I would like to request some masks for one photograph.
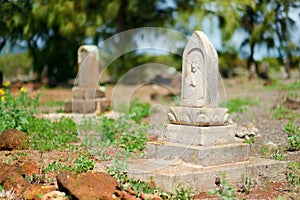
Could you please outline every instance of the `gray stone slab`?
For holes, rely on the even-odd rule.
[[[205,146],[222,144],[235,143],[235,129],[233,125],[222,126],[204,127],[199,127],[183,125],[165,124],[158,139],[161,142],[168,142],[185,144],[190,145],[201,146]]]
[[[230,163],[246,161],[249,157],[248,153],[249,151],[249,145],[244,143],[237,143],[220,145],[208,146],[197,146],[181,144],[177,143],[159,142],[149,142],[147,145],[147,152],[148,158],[157,159],[163,159],[167,160],[180,159],[185,162],[203,166],[205,167],[208,166],[218,165]]]
[[[72,98],[75,99],[83,100],[84,99],[88,99],[103,98],[105,96],[104,92],[101,91],[97,88],[93,88],[77,87],[73,87],[72,92],[73,94]]]
[[[96,104],[95,100],[77,100],[73,99],[72,102],[72,112],[75,113],[82,113],[86,114],[87,113],[92,113],[96,111]]]
[[[177,161],[172,160],[168,161],[164,160],[156,160],[150,159],[134,160],[129,163],[128,172],[129,177],[131,177],[145,181],[153,180],[158,188],[168,191],[173,191],[178,185],[180,183],[187,187],[191,187],[197,192],[203,191],[205,192],[213,189],[216,187],[214,183],[216,177],[222,174],[226,174],[226,180],[233,185],[237,185],[242,183],[242,177],[248,177],[254,182],[266,181],[269,182],[273,181],[280,182],[285,181],[286,177],[285,175],[287,162],[258,158],[250,157],[249,161],[235,163],[209,167],[205,167],[194,165],[190,165],[184,162],[180,163]]]

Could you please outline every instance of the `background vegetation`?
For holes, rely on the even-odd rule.
[[[221,35],[220,64],[221,71],[226,75],[230,75],[232,68],[249,68],[253,65],[258,73],[258,62],[253,55],[261,48],[265,46],[268,51],[277,52],[276,65],[284,65],[289,76],[291,75],[290,68],[299,65],[299,40],[294,33],[300,32],[298,25],[300,0],[254,0],[213,1],[209,0],[150,0],[146,1],[130,0],[103,0],[99,1],[91,0],[68,0],[64,1],[58,0],[18,0],[14,1],[0,0],[0,51],[8,45],[27,49],[30,57],[18,67],[22,65],[27,69],[27,63],[32,63],[35,71],[40,74],[44,66],[49,66],[49,78],[58,81],[65,81],[75,76],[77,71],[76,52],[79,46],[85,43],[96,44],[117,33],[134,28],[149,26],[156,27],[164,27],[174,29],[190,36],[195,29],[202,29],[208,19],[212,29],[214,24],[219,27]],[[132,67],[140,63],[143,56],[149,60],[146,55],[132,53],[121,57],[111,65],[110,72],[115,80]],[[237,34],[245,35],[244,39],[239,46],[233,45]],[[180,60],[170,56],[169,66],[180,66]],[[6,62],[8,58],[0,58],[0,70],[7,68],[10,64]],[[159,58],[150,58],[150,60],[159,61]],[[4,72],[9,75],[13,72]],[[263,74],[258,74],[265,78]]]

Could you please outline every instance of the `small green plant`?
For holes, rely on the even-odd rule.
[[[215,189],[208,192],[208,194],[213,195],[215,195],[220,198],[224,200],[229,200],[236,199],[235,193],[234,193],[237,189],[234,187],[230,185],[228,181],[226,181],[226,178],[225,174],[222,174],[221,177],[221,185]]]
[[[290,135],[300,134],[300,127],[295,125],[294,121],[289,121],[288,124],[285,125],[285,129],[289,136]]]
[[[288,93],[287,97],[292,98],[298,98],[299,96],[297,92],[292,91]]]
[[[273,112],[272,117],[275,119],[292,119],[296,117],[292,112],[291,110],[285,107],[280,107],[276,108]]]
[[[288,164],[287,169],[287,177],[288,181],[291,186],[299,189],[300,187],[300,163],[298,162],[292,162]]]
[[[84,155],[80,154],[76,159],[73,164],[67,165],[62,165],[62,164],[55,161],[49,164],[48,165],[44,170],[43,168],[43,173],[54,172],[58,172],[56,171],[63,170],[70,171],[76,173],[81,173],[86,172],[89,170],[90,170],[94,169],[95,165],[95,161],[91,159],[86,155]]]
[[[95,161],[91,159],[84,155],[79,155],[76,159],[74,165],[71,169],[73,171],[77,173],[81,173],[86,172],[89,170],[90,170],[94,169],[95,165]]]
[[[283,90],[296,90],[300,89],[300,81],[297,81],[287,85],[288,84],[284,84],[279,80],[274,80],[272,85],[265,86],[266,89],[270,89]]]
[[[246,144],[251,144],[255,142],[255,141],[254,137],[245,137],[245,140],[244,140]]]
[[[18,154],[14,154],[12,157],[12,160],[17,160],[21,157],[24,156],[28,156],[28,154],[26,153],[16,153]]]
[[[131,115],[130,118],[138,123],[140,123],[142,120],[144,118],[148,116],[149,116],[150,112],[150,104],[148,103],[143,103],[138,99],[136,98],[131,101],[131,102],[129,110],[129,115]]]
[[[53,122],[47,119],[39,118],[32,118],[30,121],[30,126],[28,126],[28,130],[26,143],[26,147],[38,150],[42,152],[52,150],[58,149],[63,150],[74,150],[78,147],[72,143],[74,143],[79,141],[76,125],[72,118],[63,117],[59,121]]]
[[[62,164],[55,161],[49,164],[48,165],[42,172],[44,173],[53,172],[57,172],[62,168]]]
[[[11,83],[4,83],[5,87],[4,89],[0,88],[0,134],[5,130],[10,129],[17,129],[26,132],[28,131],[28,126],[30,126],[30,122],[32,119],[34,114],[38,113],[38,96],[34,99],[29,97],[26,91],[22,86],[21,90],[17,94],[13,95],[9,88]]]
[[[147,132],[148,124],[140,122],[138,123],[132,119],[132,115],[128,116],[122,116],[117,119],[108,118],[104,116],[99,116],[95,118],[91,119],[86,119],[80,127],[80,131],[82,134],[86,134],[83,144],[87,149],[93,147],[94,149],[100,146],[103,147],[110,146],[120,147],[129,152],[141,152],[145,149],[147,140]],[[90,127],[87,129],[84,127]],[[92,132],[94,134],[88,134]],[[97,124],[101,124],[100,126]]]
[[[193,195],[192,188],[190,187],[185,187],[180,183],[179,183],[176,188],[172,193],[171,195],[171,199],[175,199],[178,200],[176,199],[185,200],[189,200],[191,199]]]
[[[289,146],[288,149],[293,151],[295,150],[299,150],[300,148],[300,126],[296,126],[294,123],[294,121],[290,121],[289,123],[285,125],[285,129],[288,135]]]
[[[250,188],[252,184],[252,181],[250,176],[247,172],[246,174],[242,174],[242,188],[244,193],[247,194],[250,192]]]
[[[248,106],[252,106],[257,105],[259,104],[258,100],[253,100],[253,99],[249,97],[242,98],[236,97],[238,98],[230,99],[229,101],[222,103],[221,102],[221,106],[227,107],[230,110],[227,112],[231,113],[235,112],[239,113],[243,113],[247,111]]]
[[[260,148],[260,152],[264,155],[266,156],[270,154],[270,150],[268,146],[267,145],[264,145]]]
[[[276,148],[274,155],[272,156],[274,160],[282,161],[284,156],[284,155],[282,152],[281,154],[279,148]]]

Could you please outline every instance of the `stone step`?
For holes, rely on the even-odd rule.
[[[161,142],[149,142],[147,145],[147,157],[153,159],[163,159],[167,160],[180,159],[185,162],[203,166],[205,167],[209,166],[218,165],[237,162],[247,161],[249,157],[248,152],[249,154],[249,145],[244,143],[236,143],[219,145],[209,146],[197,146],[181,144],[177,143]]]
[[[155,183],[157,187],[167,191],[173,191],[177,187],[179,183],[186,187],[191,187],[195,191],[201,191],[206,192],[215,188],[215,178],[225,174],[228,182],[234,186],[242,184],[243,178],[250,178],[252,182],[259,182],[263,181],[270,182],[274,181],[279,182],[285,181],[286,177],[285,175],[287,162],[258,158],[250,157],[248,161],[209,167],[204,167],[195,165],[191,165],[186,163],[172,160],[139,159],[130,161],[128,167],[128,176],[137,179],[148,182],[150,179]]]
[[[158,139],[161,142],[168,142],[185,144],[199,146],[205,146],[223,144],[235,143],[235,129],[233,125],[222,126],[200,127],[184,125],[165,124]]]

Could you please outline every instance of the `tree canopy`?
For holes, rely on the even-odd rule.
[[[238,56],[239,52],[246,52],[242,54],[248,61],[248,66],[255,61],[254,54],[258,47],[263,45],[270,49],[276,49],[279,57],[291,60],[293,55],[298,54],[300,50],[292,36],[297,24],[295,18],[291,17],[291,12],[296,13],[299,20],[299,11],[295,11],[300,5],[300,0],[288,0],[284,1],[276,0],[234,0],[230,1],[194,0],[149,0],[145,1],[133,0],[50,0],[0,0],[0,50],[9,42],[13,45],[18,45],[28,49],[33,61],[34,69],[40,73],[46,64],[49,69],[49,78],[53,77],[58,81],[63,81],[75,76],[77,68],[76,61],[76,52],[79,46],[85,43],[97,44],[101,41],[117,33],[134,28],[148,26],[172,28],[189,35],[196,29],[202,29],[204,19],[208,19],[213,23],[217,23],[221,31],[222,51]],[[115,65],[112,73],[123,73],[132,66],[126,65],[126,59],[136,59],[128,54],[120,57],[120,62]],[[231,42],[234,38],[237,31],[242,31],[245,36],[239,47],[233,46]]]

